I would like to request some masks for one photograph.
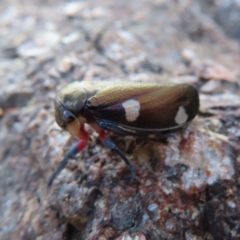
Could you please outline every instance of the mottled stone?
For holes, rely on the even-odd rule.
[[[140,240],[181,239],[193,240],[214,239],[240,239],[239,232],[240,221],[239,216],[239,181],[240,97],[239,80],[240,72],[239,24],[236,25],[240,5],[235,1],[183,1],[176,2],[172,1],[125,1],[96,0],[67,2],[47,1],[9,1],[1,0],[0,23],[0,153],[1,158],[0,177],[1,186],[0,191],[1,239],[69,239],[73,240],[124,239]],[[134,166],[140,183],[130,184],[130,172],[125,163],[101,144],[96,133],[88,126],[91,138],[88,148],[77,155],[76,159],[71,159],[51,187],[47,189],[47,181],[68,150],[76,141],[58,127],[54,121],[53,100],[57,92],[73,80],[80,81],[103,81],[107,80],[132,82],[187,83],[194,85],[199,91],[201,103],[199,116],[186,128],[165,139],[153,136],[153,140],[120,135],[116,133],[108,132],[109,136],[126,155]]]

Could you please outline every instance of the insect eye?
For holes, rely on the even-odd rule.
[[[76,118],[72,113],[68,111],[64,111],[63,114],[65,120],[69,123],[69,122],[73,122]]]

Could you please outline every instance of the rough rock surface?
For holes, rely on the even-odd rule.
[[[0,8],[0,182],[0,213],[2,221],[0,232],[0,240],[17,239],[36,239],[103,240],[107,239],[130,240],[184,239],[188,240],[215,239],[240,239],[239,167],[240,163],[239,147],[240,141],[240,52],[240,4],[238,0],[188,1],[146,0],[140,1],[112,0],[67,1],[40,1],[36,0],[12,1],[2,0]],[[52,187],[47,189],[47,181],[62,159],[68,149],[75,140],[69,138],[69,134],[61,131],[54,121],[53,106],[52,102],[57,91],[74,80],[83,81],[111,80],[117,81],[190,83],[194,85],[200,92],[201,106],[199,115],[187,128],[164,140],[155,141],[110,133],[110,137],[129,158],[134,166],[140,180],[140,184],[129,184],[130,174],[125,163],[102,146],[95,133],[91,133],[91,141],[87,149],[80,153],[75,160],[70,160],[67,166],[57,178]]]

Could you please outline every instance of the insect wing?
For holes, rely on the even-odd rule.
[[[122,84],[120,85],[113,85],[101,89],[92,97],[87,101],[86,110],[90,112],[93,117],[98,120],[107,121],[114,123],[118,125],[133,129],[144,130],[163,130],[178,127],[193,119],[198,112],[199,104],[198,92],[192,86],[185,84],[176,85],[170,84]]]

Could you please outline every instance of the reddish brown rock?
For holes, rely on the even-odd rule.
[[[240,10],[235,0],[226,5],[224,1],[182,1],[178,3],[171,1],[98,1],[92,0],[81,3],[68,3],[53,1],[10,1],[1,0],[0,23],[0,154],[1,158],[0,179],[0,211],[2,218],[0,239],[71,239],[155,240],[160,239],[240,239],[239,200],[239,175],[240,117],[239,86],[240,68],[239,27],[235,22],[238,18]],[[47,190],[47,181],[62,159],[67,150],[75,140],[70,138],[68,133],[61,131],[54,122],[53,102],[56,92],[73,80],[84,81],[100,81],[104,80],[125,81],[190,83],[196,86],[199,91],[201,103],[199,116],[186,128],[165,140],[153,140],[137,138],[110,133],[109,136],[130,159],[136,170],[140,184],[130,184],[130,173],[125,163],[103,146],[90,128],[91,138],[88,148],[78,155],[76,160],[70,160],[67,166],[57,178],[52,187]]]

